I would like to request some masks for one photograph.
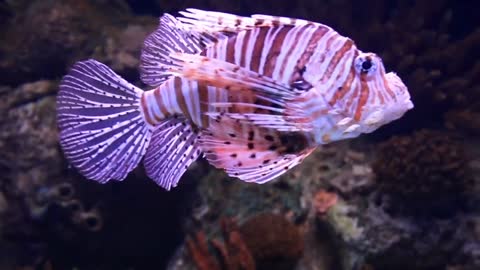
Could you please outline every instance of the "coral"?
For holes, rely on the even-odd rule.
[[[236,269],[250,270],[259,269],[293,269],[303,252],[304,246],[304,242],[303,237],[298,228],[283,217],[279,215],[264,213],[252,217],[239,227],[233,219],[227,218],[221,218],[221,230],[224,242],[214,239],[209,241],[218,256],[213,255],[209,248],[208,242],[204,231],[197,232],[194,236],[186,239],[186,245],[195,265],[199,270],[208,269],[214,270],[219,269],[231,270]]]
[[[186,245],[188,249],[190,255],[196,266],[198,270],[216,270],[221,269],[217,261],[214,256],[210,254],[208,243],[204,231],[199,231],[192,237],[188,237],[186,240]]]
[[[415,215],[440,216],[450,215],[456,211],[463,195],[472,187],[471,177],[469,173],[468,158],[463,147],[459,140],[444,132],[431,130],[421,130],[409,136],[396,136],[381,144],[378,151],[377,159],[374,164],[374,170],[377,176],[377,181],[383,191],[395,198],[395,202],[391,206],[393,211],[400,211]]]
[[[236,222],[230,219],[224,218],[221,222],[221,226],[224,242],[223,243],[216,239],[212,240],[211,243],[217,251],[220,256],[220,264],[209,251],[208,243],[204,232],[200,231],[195,234],[194,239],[190,238],[187,238],[186,243],[187,247],[198,270],[218,270],[222,269],[229,270],[254,270],[256,269],[254,260],[242,237],[239,232]]]
[[[292,269],[302,254],[304,247],[304,242],[303,237],[298,228],[293,224],[280,215],[266,213],[262,213],[251,218],[240,226],[240,232],[245,242],[255,259],[258,269]]]
[[[320,216],[324,215],[332,206],[336,204],[337,200],[337,196],[335,193],[324,191],[326,190],[320,190],[314,195],[313,208],[315,209],[315,213]]]

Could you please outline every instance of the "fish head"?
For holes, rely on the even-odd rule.
[[[396,73],[392,72],[386,73],[382,59],[374,53],[361,53],[354,59],[354,68],[358,76],[360,91],[360,98],[355,117],[357,118],[362,133],[369,133],[374,131],[380,127],[402,117],[406,112],[414,107],[407,87]]]
[[[371,133],[382,126],[400,118],[409,110],[414,107],[407,87],[398,75],[393,72],[386,73],[382,60],[380,57],[373,53],[366,53],[360,52],[353,58],[351,72],[355,73],[355,77],[347,91],[352,91],[333,106],[338,106],[337,110],[343,111],[352,120],[349,125],[345,125],[342,129],[346,137],[353,137],[363,133]]]
[[[407,87],[402,81],[398,75],[392,72],[386,74],[382,59],[373,53],[364,53],[357,50],[346,62],[350,63],[346,67],[343,81],[338,82],[332,86],[325,88],[323,83],[318,83],[314,89],[318,94],[319,108],[328,108],[326,114],[315,114],[319,117],[314,117],[315,136],[317,143],[325,143],[357,137],[362,134],[373,132],[382,126],[400,118],[409,110],[414,107]]]

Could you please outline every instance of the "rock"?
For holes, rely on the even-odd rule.
[[[70,66],[76,61],[94,56],[100,58],[109,59],[118,72],[129,74],[136,68],[139,53],[144,37],[156,24],[156,18],[133,18],[128,7],[123,1],[65,0],[67,1],[53,0],[43,1],[37,0],[29,1],[15,7],[16,15],[9,22],[5,36],[0,43],[0,71],[3,75],[0,81],[2,85],[17,85],[26,81],[34,81],[40,79],[57,79],[64,75]],[[129,22],[133,24],[129,28]]]

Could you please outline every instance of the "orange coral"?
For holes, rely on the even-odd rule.
[[[282,216],[268,213],[264,213],[252,217],[239,227],[233,219],[224,218],[220,222],[223,240],[214,239],[208,242],[205,235],[202,231],[196,233],[194,239],[188,238],[186,244],[194,263],[199,270],[244,270],[267,269],[291,269],[303,253],[304,245],[303,237],[297,227]],[[209,243],[214,248],[219,256],[217,257],[210,252],[209,247]]]
[[[331,207],[337,203],[338,198],[337,194],[332,192],[328,192],[324,190],[319,190],[315,195],[313,201],[313,206],[317,215],[324,215]]]
[[[187,247],[191,255],[196,266],[200,270],[218,270],[222,269],[229,270],[255,270],[255,263],[251,254],[243,240],[238,230],[238,227],[233,220],[225,218],[221,220],[221,227],[224,239],[224,243],[216,239],[212,240],[211,241],[212,246],[219,252],[221,264],[218,262],[214,255],[210,253],[207,240],[205,234],[201,231],[196,233],[194,241],[191,237],[187,239]]]
[[[214,257],[210,254],[206,237],[204,232],[200,231],[195,234],[194,239],[190,237],[187,238],[186,243],[189,252],[196,266],[200,270],[220,270],[220,268]]]
[[[304,240],[298,228],[283,216],[269,213],[262,213],[251,218],[239,228],[245,242],[255,259],[258,269],[291,269],[303,253],[304,245]]]

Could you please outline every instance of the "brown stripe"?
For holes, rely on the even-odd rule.
[[[348,100],[345,103],[345,110],[349,112],[347,113],[353,113],[355,110],[355,108],[351,108],[353,103],[355,100],[359,95],[361,86],[359,85],[358,84],[355,88],[355,89],[350,90],[353,91],[352,95],[350,95]]]
[[[316,49],[318,44],[327,32],[328,28],[324,26],[317,26],[317,29],[311,37],[309,41],[305,51],[302,55],[298,61],[297,68],[300,70],[307,64],[311,57],[314,53]]]
[[[160,91],[165,91],[169,91],[169,89],[165,89],[161,90],[161,89],[159,86],[158,88],[154,90],[154,94],[156,102],[157,102],[158,107],[159,107],[162,114],[166,116],[165,117],[169,115],[168,111],[166,108],[161,95]]]
[[[334,56],[331,60],[321,80],[321,82],[325,82],[330,79],[331,76],[341,59],[345,54],[347,51],[351,49],[354,43],[351,39],[347,39],[347,40],[340,49],[336,52]]]
[[[198,86],[199,98],[201,118],[202,121],[201,124],[203,128],[207,128],[209,123],[209,117],[204,113],[207,113],[209,109],[209,103],[208,96],[209,98],[208,92],[208,88],[205,84],[199,83]]]
[[[182,85],[183,83],[181,78],[175,76],[174,81],[175,96],[177,103],[178,103],[182,113],[187,119],[192,120],[191,116],[186,103],[185,98],[183,95],[182,90]]]
[[[143,93],[141,97],[141,106],[144,112],[145,119],[149,124],[153,125],[155,124],[150,117],[149,110],[149,106],[148,108],[145,96],[145,93]]]
[[[235,51],[236,35],[235,37],[229,38],[227,42],[226,54],[226,58],[225,61],[231,63],[235,64]]]
[[[258,72],[261,58],[262,51],[264,44],[266,36],[267,35],[270,28],[264,27],[262,27],[258,29],[259,33],[255,41],[254,46],[252,53],[252,58],[250,68],[253,71]]]
[[[336,102],[344,97],[348,92],[354,90],[352,89],[351,88],[352,84],[355,78],[356,72],[354,67],[353,64],[352,64],[349,75],[348,75],[346,80],[344,84],[336,90],[335,94],[329,102],[329,103],[332,107]]]
[[[245,67],[246,59],[247,57],[251,57],[252,56],[247,56],[247,52],[246,54],[248,43],[252,34],[252,33],[251,29],[250,31],[246,31],[244,36],[242,46],[240,58],[240,65],[241,67]]]
[[[357,106],[354,117],[355,120],[358,121],[361,119],[362,114],[362,110],[366,103],[367,102],[370,90],[369,89],[368,84],[365,77],[367,75],[361,75],[361,88]]]
[[[385,77],[385,73],[382,73],[382,76],[383,78],[386,91],[394,101],[396,101],[396,97],[395,93],[391,90],[388,84],[388,82]]]
[[[197,119],[197,112],[201,109],[196,106],[199,106],[198,100],[196,100],[195,95],[191,92],[194,91],[198,91],[198,83],[190,80],[188,80],[188,89],[190,89],[189,95],[188,96],[190,99],[190,103],[192,106],[191,110],[191,114],[192,120]]]
[[[278,33],[273,41],[272,46],[267,54],[264,69],[264,75],[267,76],[272,76],[276,63],[277,58],[280,53],[282,45],[287,34],[293,27],[294,26],[283,26],[278,32]]]
[[[280,73],[279,73],[281,78],[285,78],[282,76],[286,76],[290,75],[291,77],[291,74],[284,74],[285,68],[289,60],[290,62],[291,60],[290,58],[295,48],[299,42],[299,40],[303,33],[305,31],[311,26],[309,25],[304,25],[300,27],[296,33],[293,44],[288,50],[287,54],[286,54],[282,64],[281,65]]]

